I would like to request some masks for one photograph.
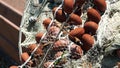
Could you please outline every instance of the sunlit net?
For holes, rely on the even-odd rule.
[[[120,44],[119,40],[120,40],[120,7],[120,1],[118,0],[106,0],[107,4],[107,8],[104,14],[102,15],[101,20],[99,23],[99,26],[97,32],[97,40],[95,42],[94,47],[89,50],[86,54],[81,57],[82,58],[76,61],[69,59],[66,60],[72,62],[67,62],[64,67],[68,68],[72,65],[73,68],[87,68],[94,67],[92,68],[101,67],[100,63],[104,55],[103,56],[103,52],[107,54],[108,53],[116,49],[111,49],[111,46],[112,48],[114,44]],[[46,41],[47,42],[52,40],[52,44],[47,48],[45,50],[45,55],[40,59],[40,63],[37,65],[40,67],[42,67],[43,63],[47,60],[46,58],[53,45],[57,39],[65,39],[69,40],[68,35],[69,34],[65,35],[67,36],[61,37],[62,32],[61,31],[63,28],[62,26],[64,26],[67,21],[69,20],[69,15],[67,19],[62,25],[60,29],[61,29],[57,36],[51,39],[49,38],[48,37],[51,37],[50,33],[49,35],[49,30],[50,26],[53,26],[54,24],[56,13],[59,10],[57,9],[62,9],[63,1],[56,10],[53,16],[50,8],[49,10],[47,7],[47,13],[48,14],[44,13],[46,6],[44,5],[48,4],[44,2],[46,2],[46,0],[43,0],[43,4],[40,4],[44,6],[43,8],[44,8],[43,13],[41,9],[41,13],[38,18],[41,19],[36,22],[34,26],[30,25],[31,24],[28,19],[32,16],[29,14],[31,10],[29,9],[31,5],[30,3],[32,3],[32,0],[28,0],[27,2],[26,9],[24,12],[26,14],[24,14],[20,28],[21,29],[19,35],[19,51],[20,51],[19,55],[21,56],[22,52],[22,47],[28,47],[29,43],[30,44],[36,43],[35,38],[35,34],[39,32],[44,32],[44,35],[40,41],[40,42],[36,48],[35,48],[26,62],[25,61],[22,65],[18,66],[21,67],[21,68],[27,64],[35,52],[36,50],[40,45],[42,41]],[[49,68],[60,59],[69,56],[70,52],[70,48],[72,43],[70,40],[68,47],[64,52],[65,54],[53,60],[52,61],[48,68]],[[46,18],[52,18],[52,20],[49,26],[48,27],[47,32],[44,28],[42,24],[42,21]],[[83,21],[82,26],[76,26],[79,27],[83,27],[85,20],[86,20],[86,11],[84,11],[85,13],[82,15],[81,16]],[[24,34],[26,38],[24,42],[21,42],[22,34],[22,33]],[[89,6],[86,8],[92,7],[91,2],[87,4]],[[103,49],[106,48],[106,49],[104,52]],[[75,11],[77,7],[76,7],[73,12]],[[101,49],[100,51],[98,50]],[[50,52],[49,55],[51,54]],[[83,6],[85,6],[84,4]],[[46,37],[47,35],[47,38]]]

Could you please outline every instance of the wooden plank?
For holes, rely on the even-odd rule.
[[[18,51],[18,45],[17,47],[18,41],[18,31],[5,22],[4,20],[0,18],[0,46],[5,52],[6,53],[16,61],[19,62]]]
[[[20,25],[20,22],[22,17],[21,13],[20,13],[16,10],[13,8],[12,8],[8,5],[3,2],[0,2],[0,14],[4,16],[5,17],[18,26]]]

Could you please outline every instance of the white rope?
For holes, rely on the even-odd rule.
[[[50,23],[47,30],[48,30],[48,32],[44,33],[44,34],[41,39],[38,45],[32,52],[29,58],[20,66],[21,68],[27,64],[30,60],[32,56],[39,47],[41,42],[46,35],[49,31],[50,26],[51,26],[54,20],[54,19],[56,16],[57,11],[61,8],[64,2],[64,0],[63,0],[61,5],[59,5],[59,7],[55,10],[54,17]],[[77,6],[74,10],[69,16],[63,24],[60,30],[53,43],[48,49],[46,52],[46,53],[43,58],[39,66],[39,68],[42,64],[48,53],[55,42],[61,31],[64,25],[69,19],[70,15],[75,12],[75,11],[78,7]],[[23,24],[23,23],[22,22],[22,24]],[[20,35],[21,37],[21,34]]]
[[[27,7],[28,8],[31,1],[32,0],[26,0],[29,1],[25,4],[28,4],[24,7],[26,7],[26,9],[24,12],[21,22],[20,26],[19,35],[19,42],[18,42],[19,54],[20,61],[22,62],[21,56],[22,52],[22,48],[21,44],[22,40],[22,30],[21,29],[25,22],[25,19],[26,21],[24,14],[25,16],[25,12],[27,11]]]
[[[22,61],[21,56],[22,52],[22,48],[20,44],[21,44],[21,40],[22,36],[21,28],[20,27],[19,36],[19,41],[18,45],[19,47],[18,46],[19,50],[19,55],[20,61]]]
[[[73,42],[72,42],[68,45],[68,50],[70,54],[71,52],[71,47],[73,44]]]
[[[71,14],[75,12],[75,10],[79,7],[75,7],[74,11],[69,15],[65,22],[63,22],[63,24],[60,30],[53,43],[48,49],[44,57],[43,58],[43,59],[40,64],[39,67],[41,66],[48,53],[55,42],[61,31],[64,26],[65,23],[68,22],[69,19]],[[62,2],[62,6],[64,2],[64,0]]]
[[[65,23],[68,22],[69,19],[71,14],[73,13],[71,13],[67,19],[63,24],[58,34],[53,42],[53,44],[51,44],[51,45],[48,49],[44,57],[39,66],[39,68],[42,64],[48,53],[55,42],[61,31],[64,26]],[[77,8],[74,8],[76,9],[73,11],[74,13]]]
[[[39,47],[40,45],[40,43],[37,45],[37,46],[32,52],[30,56],[21,66],[22,67],[26,65],[30,60],[32,56]],[[41,38],[40,42],[41,42],[42,41],[46,34],[45,32],[44,34]]]
[[[40,64],[39,67],[41,66],[48,53],[52,46],[52,44],[48,49],[44,57],[43,58],[43,59]],[[62,7],[63,3],[63,2],[62,0],[62,4],[55,10],[54,17],[52,20],[54,20],[55,17],[58,10]],[[55,42],[54,40],[53,45]],[[58,31],[60,32],[62,30]],[[51,21],[51,23],[52,23],[52,22]],[[50,29],[50,26],[49,27]],[[57,36],[58,36],[58,35],[57,34]],[[57,38],[57,37],[56,36],[56,38]],[[58,33],[58,34],[59,34],[59,33]]]
[[[30,60],[32,56],[39,47],[41,42],[47,33],[48,32],[44,33],[44,34],[41,39],[39,44],[38,45],[32,52],[29,58],[20,66],[21,68],[27,64]],[[53,22],[57,12],[62,6],[61,4],[57,9],[56,9],[54,18],[53,18],[48,27],[48,31]],[[22,53],[21,49],[22,50],[21,46],[19,47],[20,55],[20,57]],[[21,30],[20,33],[20,38],[19,42],[21,45]],[[20,27],[22,27],[22,26],[24,22],[22,22]],[[23,17],[23,19],[24,19],[24,18]],[[21,57],[20,58],[21,60]]]
[[[49,25],[47,30],[49,30],[49,29],[53,22],[56,16],[57,11],[62,7],[63,3],[55,10],[54,16],[52,20]]]

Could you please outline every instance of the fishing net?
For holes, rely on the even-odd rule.
[[[96,41],[98,41],[100,45],[108,46],[109,48],[109,46],[112,47],[112,46],[115,47],[113,46],[119,44],[119,25],[120,19],[119,21],[120,15],[119,17],[120,13],[120,11],[119,13],[120,8],[117,7],[120,6],[120,5],[118,5],[120,2],[120,1],[117,2],[112,4],[109,2],[108,1],[109,5],[108,3],[108,9],[107,9],[105,14],[103,16],[101,21],[100,22],[97,35],[98,40]],[[106,52],[108,50],[107,48]]]
[[[49,18],[53,19],[51,23],[54,21],[59,23],[58,21],[54,20],[55,14],[55,12],[53,16],[52,9],[52,7],[57,5],[58,6],[59,6],[57,10],[56,8],[56,12],[60,9],[62,9],[63,1],[61,0],[54,0],[55,2],[55,4],[51,3],[53,4],[50,3],[46,0],[40,0],[37,2],[38,0],[27,0],[26,5],[26,6],[22,20],[20,27],[19,40],[19,48],[20,56],[22,53],[22,47],[26,47],[26,48],[30,45],[28,44],[32,44],[36,43],[35,39],[35,35],[39,32],[41,32],[45,33],[46,36],[42,37],[42,41],[41,39],[40,42],[43,41],[44,43],[51,42],[53,43],[49,45],[44,48],[45,54],[41,59],[40,57],[39,61],[40,61],[37,66],[41,68],[43,68],[43,64],[44,62],[49,60],[49,62],[51,62],[48,68],[51,68],[53,64],[57,64],[57,62],[61,60],[61,58],[67,61],[68,62],[63,65],[61,65],[65,68],[98,68],[100,67],[105,68],[109,68],[118,67],[114,65],[116,65],[116,62],[120,61],[120,59],[119,59],[112,55],[115,50],[120,49],[119,41],[120,39],[119,33],[120,31],[120,1],[118,0],[106,0],[107,5],[107,9],[106,10],[103,14],[99,23],[99,26],[96,35],[95,34],[96,39],[93,47],[79,59],[77,60],[73,60],[68,58],[71,52],[70,50],[73,43],[73,42],[70,41],[68,44],[68,49],[64,50],[63,55],[53,60],[53,57],[51,61],[49,59],[54,56],[50,55],[55,53],[51,50],[52,46],[57,39],[65,39],[69,40],[68,35],[69,34],[65,34],[65,36],[62,36],[63,32],[60,32],[55,37],[50,34],[44,27],[43,24],[42,24],[45,19]],[[82,26],[77,26],[74,28],[79,27],[83,27],[84,25],[84,23],[87,17],[86,14],[86,9],[92,7],[93,5],[92,0],[89,1],[89,2],[82,7],[83,11],[83,14],[81,15],[82,21]],[[63,29],[65,30],[64,26],[65,24],[65,22],[61,24],[59,24],[61,28],[60,31]],[[26,39],[22,42],[21,43],[22,33],[25,35]],[[19,67],[25,66],[26,64],[31,58],[31,57],[26,61],[26,63],[23,64]],[[114,58],[114,61],[108,61],[112,58],[110,57]],[[69,19],[69,14],[66,21],[66,23]],[[32,53],[31,55],[35,53],[36,48]],[[53,25],[55,26],[56,24],[50,24],[49,26]],[[108,58],[110,59],[106,59],[106,55]],[[73,12],[76,10],[75,8]],[[40,46],[39,44],[37,48]],[[108,56],[109,55],[111,56]]]
[[[120,1],[114,1],[106,0],[107,4],[107,9],[103,16],[102,17],[101,21],[99,22],[99,26],[97,32],[97,38],[96,43],[95,43],[93,48],[92,48],[82,57],[83,61],[81,62],[85,62],[84,66],[87,66],[84,68],[90,68],[88,67],[97,68],[113,68],[120,60],[117,56],[113,55],[113,52],[118,49],[120,49],[120,45],[118,44],[120,44],[119,39],[120,41],[119,33],[119,29],[120,15],[119,17],[120,13],[119,10],[120,8],[118,8]]]

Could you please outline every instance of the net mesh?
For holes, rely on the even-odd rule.
[[[109,45],[111,47],[114,47],[114,49],[116,49],[115,46],[115,43],[117,45],[118,44],[119,46],[119,39],[120,41],[119,33],[120,35],[119,31],[120,33],[119,29],[120,30],[119,26],[120,28],[120,22],[119,24],[120,20],[120,15],[119,17],[120,13],[120,8],[117,6],[120,6],[119,3],[120,5],[120,1],[114,2],[116,3],[112,3],[109,1],[108,0],[107,5],[108,7],[105,13],[102,17],[101,21],[100,21],[98,30],[97,31],[97,36],[98,40],[96,41],[100,44],[99,45],[108,47],[109,49]],[[107,49],[106,49],[107,52],[109,50]],[[110,47],[111,52],[112,50]]]
[[[42,4],[38,5],[38,7],[36,7],[34,6],[33,8],[34,3],[33,2],[35,1],[29,0],[25,3],[28,4],[26,6],[26,10],[24,12],[23,20],[25,20],[21,22],[24,24],[21,24],[21,30],[25,36],[26,37],[25,41],[20,44],[20,45],[24,46],[28,46],[30,44],[36,43],[35,38],[35,34],[37,34],[39,32],[45,32],[46,31],[45,28],[44,28],[42,23],[44,19],[48,18],[52,18],[53,16],[51,11],[52,10],[47,7],[48,5],[47,3],[45,7],[42,11],[41,14],[39,15],[38,12],[35,13],[36,10],[37,12],[39,6]],[[29,20],[32,15],[33,17],[33,13],[35,15],[36,14],[37,16],[38,13],[39,16],[38,15],[38,19],[36,23],[30,23]]]
[[[99,26],[97,32],[97,39],[94,44],[95,46],[90,49],[86,54],[82,56],[82,58],[76,61],[76,60],[67,59],[68,62],[63,66],[66,68],[97,68],[102,66],[101,63],[102,60],[104,55],[110,54],[115,50],[120,48],[119,42],[120,38],[120,6],[120,1],[118,0],[106,0],[107,4],[107,8],[104,14],[102,15],[101,20],[99,23]],[[48,8],[48,6],[50,7],[54,6],[47,3],[45,3],[45,7],[43,3],[47,0],[43,0],[40,5],[36,5],[39,6],[43,6],[43,10],[40,10],[41,12],[40,16],[38,12],[35,13],[36,10],[39,10],[38,7],[33,6],[33,2],[34,3],[32,0],[28,0],[26,4],[26,11],[25,9],[24,14],[21,25],[21,33],[23,33],[24,34],[26,38],[24,42],[19,41],[19,46],[23,46],[26,47],[30,44],[36,43],[35,38],[36,33],[40,32],[44,32],[45,33],[46,31],[43,26],[42,23],[46,18],[50,18],[53,19],[53,16],[50,8]],[[68,50],[63,51],[66,53],[64,55],[59,57],[52,62],[49,66],[48,68],[50,68],[52,65],[54,63],[60,59],[62,58],[60,57],[64,58],[70,54],[70,50],[68,46]],[[38,19],[36,23],[30,23],[29,20],[33,14],[34,14],[38,15]],[[51,41],[51,35],[49,34],[46,35],[49,37],[42,39],[46,41],[43,42],[50,41]],[[83,21],[84,22],[85,22],[86,18],[86,11],[83,12],[85,13],[81,16]],[[93,6],[93,5],[90,1],[88,4],[84,5],[84,6],[88,8]],[[58,35],[59,39],[67,38],[68,40],[67,36],[63,37],[60,36],[62,35]],[[46,47],[45,52],[48,50],[49,50],[50,47]],[[55,41],[56,38],[52,37],[52,41]],[[44,57],[46,55],[42,56],[47,60],[49,58]],[[79,27],[83,27],[84,23],[82,23],[82,26]],[[41,61],[41,64],[38,64],[39,67],[42,63]],[[59,0],[59,2],[60,4],[62,0],[61,1]],[[37,19],[35,17],[31,18],[34,19],[34,18]],[[22,38],[21,35],[19,39]],[[71,42],[68,43],[71,44],[73,43]],[[58,1],[56,0],[55,0],[56,2]],[[58,33],[61,34],[63,33]],[[51,54],[50,52],[49,55]],[[89,0],[91,1],[93,0]],[[31,20],[33,21],[35,20]],[[68,45],[70,46],[72,45]]]
[[[95,45],[94,43],[94,47],[89,50],[82,58],[83,62],[82,60],[82,63],[85,62],[85,65],[83,65],[83,67],[84,68],[84,66],[87,66],[87,68],[91,67],[92,65],[92,68],[98,68],[98,67],[102,68],[100,67],[104,68],[108,67],[109,68],[113,68],[116,63],[116,62],[120,61],[119,59],[114,56],[108,55],[111,54],[117,49],[120,49],[120,41],[119,43],[120,37],[120,33],[119,29],[120,23],[119,24],[120,20],[119,21],[120,17],[120,11],[119,13],[120,8],[117,6],[120,6],[119,3],[120,5],[120,1],[117,0],[115,1],[106,0],[107,4],[107,9],[103,16],[101,17],[101,21],[99,22],[99,26],[97,32],[97,39]],[[105,58],[103,57],[106,56],[107,54],[107,58]],[[114,60],[109,61],[111,60],[109,59],[113,59]],[[108,58],[110,58],[108,59],[106,59]]]

